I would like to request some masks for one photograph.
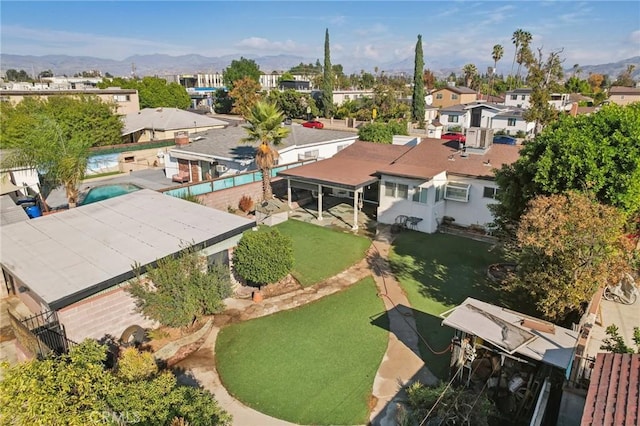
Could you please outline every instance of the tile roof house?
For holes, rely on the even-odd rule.
[[[145,189],[136,192],[34,219],[5,225],[0,229],[1,241],[0,264],[7,286],[33,313],[48,312],[69,339],[79,342],[85,338],[101,338],[108,334],[118,338],[130,325],[149,326],[155,324],[136,311],[134,300],[125,290],[128,281],[135,277],[133,265],[140,265],[143,269],[156,263],[158,259],[175,255],[190,246],[197,246],[202,254],[213,260],[228,262],[229,252],[237,243],[244,231],[255,226],[255,221],[149,190]]]
[[[467,104],[455,105],[445,108],[440,111],[441,116],[440,119],[446,130],[460,127],[463,133],[468,133],[469,129],[474,128],[479,128],[492,129],[495,131],[502,131],[509,135],[516,135],[519,131],[529,135],[534,131],[534,123],[526,121],[523,117],[524,109],[518,107],[485,102],[472,102]]]

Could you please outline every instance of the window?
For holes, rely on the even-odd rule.
[[[407,199],[408,197],[408,185],[391,182],[385,182],[385,196],[390,197],[396,198]]]
[[[130,96],[128,95],[114,95],[113,97],[115,102],[125,102],[130,101]]]
[[[415,202],[426,204],[428,199],[428,188],[415,187],[412,199]]]
[[[451,182],[446,185],[444,198],[448,200],[466,202],[468,202],[469,196],[469,191],[470,185],[462,183]]]
[[[448,122],[451,123],[458,123],[459,117],[460,116],[454,115],[448,115]]]
[[[487,187],[485,186],[483,190],[483,197],[486,198],[496,199],[498,194],[499,194],[499,188],[491,187]]]
[[[452,100],[456,100],[458,99],[458,95],[456,94],[451,94],[451,98]]]
[[[444,185],[439,185],[435,187],[435,202],[438,202],[444,199]]]
[[[441,93],[437,93],[436,95],[436,99],[443,99],[443,94]]]
[[[515,126],[516,124],[516,119],[514,118],[508,118],[508,122],[507,125],[511,127]]]
[[[125,156],[124,158],[124,162],[127,163],[131,163],[135,161],[135,157],[133,156]]]
[[[521,98],[521,100],[525,100],[526,99],[526,95],[522,95]]]
[[[517,95],[511,95],[511,100],[517,100]]]

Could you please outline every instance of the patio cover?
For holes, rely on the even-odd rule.
[[[442,324],[478,337],[500,348],[510,354],[516,353],[541,362],[566,370],[570,366],[578,336],[578,332],[567,329],[494,305],[471,298],[467,298],[463,303],[452,310],[443,320]],[[532,324],[535,328],[531,328],[526,324]]]
[[[53,309],[60,309],[101,291],[122,283],[134,277],[133,265],[154,265],[157,260],[177,253],[193,245],[203,248],[218,245],[223,249],[241,236],[242,232],[255,226],[255,221],[146,189],[50,215],[0,227],[1,244],[0,261],[3,268],[16,277],[21,283],[40,297]]]
[[[0,195],[8,194],[22,189],[22,187],[18,187],[11,181],[9,173],[0,173]]]

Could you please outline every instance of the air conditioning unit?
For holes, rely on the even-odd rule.
[[[215,166],[215,169],[217,173],[225,173],[228,169],[229,168],[225,165],[220,164]]]

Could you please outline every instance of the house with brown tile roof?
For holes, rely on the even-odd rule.
[[[461,148],[457,142],[439,139],[423,138],[416,146],[384,145],[358,141],[339,152],[331,158],[281,172],[277,175],[287,180],[290,201],[292,189],[314,190],[318,195],[318,211],[322,212],[322,194],[326,189],[353,199],[355,216],[364,201],[377,203],[377,219],[379,223],[394,224],[400,216],[414,218],[412,229],[428,233],[434,233],[445,216],[453,218],[456,224],[465,226],[474,225],[484,226],[494,219],[487,205],[494,204],[498,188],[494,180],[494,170],[518,160],[520,147],[507,145],[469,146]],[[352,227],[357,230],[357,219]]]

